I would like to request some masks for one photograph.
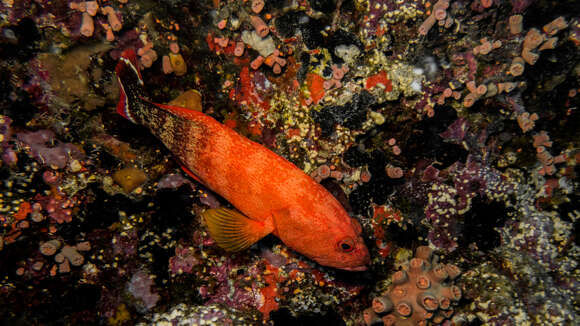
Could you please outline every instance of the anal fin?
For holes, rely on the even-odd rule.
[[[204,184],[198,176],[193,173],[190,169],[183,165],[181,165],[182,170],[188,175],[192,178],[198,182],[202,184]]]
[[[258,241],[265,236],[273,231],[273,224],[267,221],[263,222],[253,220],[234,210],[224,208],[208,209],[201,215],[206,222],[210,234],[220,247],[228,251],[240,251],[246,249]]]

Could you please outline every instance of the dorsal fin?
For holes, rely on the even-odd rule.
[[[141,98],[144,91],[144,85],[142,77],[138,68],[137,57],[133,49],[129,49],[124,51],[115,69],[116,74],[119,82],[120,90],[120,98],[117,107],[117,112],[121,115],[134,123],[136,123],[133,113]]]
[[[178,116],[184,119],[189,120],[193,119],[197,117],[205,117],[206,115],[201,112],[187,108],[181,107],[162,104],[156,103],[151,103],[153,104],[161,109],[162,109]]]

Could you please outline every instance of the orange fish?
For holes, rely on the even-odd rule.
[[[124,52],[116,68],[122,94],[116,111],[134,123],[146,126],[174,155],[188,174],[230,202],[238,211],[224,208],[210,209],[202,214],[210,234],[220,247],[228,251],[238,251],[246,249],[270,233],[278,237],[289,247],[322,265],[352,271],[365,271],[370,260],[368,251],[361,236],[361,227],[356,219],[351,218],[337,200],[325,189],[293,164],[261,145],[248,139],[203,113],[185,108],[153,103],[142,97],[143,81],[137,66],[134,50]]]

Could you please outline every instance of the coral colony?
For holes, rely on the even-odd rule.
[[[580,127],[580,7],[575,0],[344,0],[54,1],[2,0],[0,6],[0,319],[6,324],[87,325],[576,325],[579,318]],[[209,209],[235,207],[182,170],[180,163],[149,131],[116,114],[120,88],[113,70],[125,50],[134,50],[149,100],[204,113],[293,163],[332,194],[349,214],[371,253],[367,271],[350,272],[321,265],[291,249],[274,236],[268,236],[246,250],[234,253],[222,250],[210,234],[202,214]],[[249,158],[239,157],[240,167]]]
[[[381,322],[387,325],[410,323],[414,325],[427,325],[429,321],[438,325],[454,314],[452,304],[456,304],[461,297],[461,290],[458,286],[446,283],[451,282],[460,275],[460,271],[457,266],[448,264],[439,264],[436,259],[432,259],[432,250],[426,246],[419,246],[415,255],[403,268],[392,275],[392,288],[383,296],[373,298],[372,307],[364,311],[364,317],[366,324],[370,325]]]

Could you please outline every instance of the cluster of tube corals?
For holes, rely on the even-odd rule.
[[[433,6],[431,13],[427,18],[421,25],[419,28],[419,35],[425,36],[429,31],[438,21],[440,25],[447,27],[451,26],[453,23],[453,19],[447,15],[447,11],[449,4],[449,0],[438,0]]]
[[[82,13],[82,22],[80,28],[80,34],[86,37],[90,37],[94,35],[95,27],[94,18],[99,12],[103,15],[107,15],[107,22],[100,22],[100,24],[106,32],[106,37],[107,41],[111,42],[115,40],[114,32],[117,32],[121,30],[122,26],[119,13],[111,6],[99,6],[99,1],[82,1],[80,2],[70,2],[69,7],[74,10],[78,11]],[[122,3],[128,1],[121,1]]]
[[[552,146],[552,142],[549,136],[546,131],[542,131],[537,134],[533,136],[533,145],[536,150],[538,159],[542,166],[539,172],[542,175],[553,175],[556,171],[555,163],[556,164],[565,162],[567,157],[565,153],[555,156],[550,153],[547,148]]]
[[[79,243],[74,246],[66,245],[63,246],[62,241],[55,239],[44,242],[40,245],[39,250],[43,256],[54,256],[54,260],[58,265],[58,271],[61,273],[66,273],[70,272],[70,266],[80,266],[84,264],[85,260],[83,256],[80,252],[85,252],[91,249],[91,244],[87,241]],[[53,266],[51,273],[56,273],[56,266]]]
[[[265,0],[252,0],[248,6],[243,5],[233,2],[220,8],[218,14],[216,25],[219,31],[214,35],[208,35],[208,43],[212,49],[218,52],[222,51],[228,54],[232,54],[236,57],[243,57],[246,47],[252,48],[260,54],[251,61],[250,67],[255,70],[264,64],[270,67],[275,74],[280,74],[287,62],[279,48],[276,47],[274,39],[270,33],[270,27],[267,22],[272,16],[271,14],[262,12],[265,5]],[[251,26],[253,29],[244,29],[244,25]]]
[[[455,265],[439,263],[438,259],[427,246],[421,246],[416,249],[415,257],[403,265],[403,269],[392,274],[391,285],[386,293],[373,299],[371,308],[366,309],[363,314],[365,322],[368,326],[375,325],[381,322],[386,326],[397,325],[419,325],[440,324],[454,314],[453,305],[462,297],[461,289],[452,283],[460,274],[460,269]]]

